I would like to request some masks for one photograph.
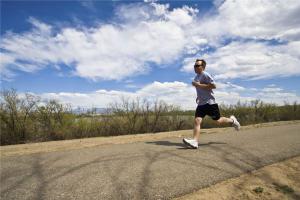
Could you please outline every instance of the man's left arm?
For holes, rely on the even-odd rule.
[[[203,84],[199,82],[193,81],[192,84],[194,86],[197,88],[199,88],[209,90],[216,89],[216,86],[214,82],[206,84]]]

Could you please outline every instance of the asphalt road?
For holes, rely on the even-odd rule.
[[[256,128],[235,132],[234,130],[221,133],[201,135],[201,144],[198,150],[188,149],[182,142],[182,138],[169,138],[153,142],[139,142],[131,144],[107,145],[89,148],[26,155],[1,158],[1,199],[84,199],[167,199],[180,196],[221,181],[284,159],[300,155],[300,124]]]

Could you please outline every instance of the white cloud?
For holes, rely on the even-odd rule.
[[[165,82],[161,83],[156,81],[148,85],[141,89],[136,92],[137,95],[148,99],[153,100],[159,99],[164,101],[170,104],[178,105],[185,108],[190,108],[194,107],[195,103],[196,93],[195,95],[195,90],[192,86],[185,83],[176,81],[174,82]]]
[[[184,25],[191,24],[193,22],[195,14],[199,12],[197,9],[193,9],[189,7],[185,6],[182,8],[177,8],[175,9],[171,12],[166,15],[167,19],[176,23],[180,25]]]
[[[113,90],[99,90],[88,93],[45,93],[39,95],[44,99],[57,99],[64,103],[69,103],[75,107],[79,106],[88,108],[93,107],[107,107],[110,103],[119,102],[122,97],[133,99],[146,99],[150,101],[162,100],[169,104],[179,106],[184,109],[195,109],[196,105],[196,93],[195,88],[188,84],[181,82],[158,82],[156,81],[143,87],[134,92],[119,91]],[[284,90],[281,88],[268,87],[263,89],[255,88],[255,92],[252,87],[250,89],[227,82],[228,83],[217,83],[217,90],[215,90],[215,96],[218,103],[229,105],[235,104],[239,101],[244,102],[248,102],[257,99],[270,103],[283,104],[287,99],[291,104],[295,101],[299,102],[300,98],[297,94]]]
[[[243,96],[239,93],[234,91],[226,90],[228,91],[217,91],[215,92],[215,96],[217,100],[217,103],[220,104],[229,105],[233,105],[240,101],[241,102],[249,102],[255,100],[256,98],[252,96]]]
[[[5,67],[7,65],[14,62],[14,57],[8,54],[0,53],[0,58],[1,62],[0,69],[0,75],[1,81],[3,80],[8,81],[12,81],[12,78],[16,76],[15,73],[14,73],[10,70]]]
[[[296,102],[300,103],[300,96],[299,96],[295,93],[285,91],[281,88],[265,88],[256,94],[257,98],[266,102],[278,104],[282,105],[286,103],[291,103],[289,104]]]
[[[34,28],[27,32],[18,34],[14,33],[5,33],[1,39],[1,61],[0,68],[2,76],[8,79],[13,78],[17,70],[29,72],[35,72],[46,67],[64,64],[70,68],[74,75],[93,80],[118,80],[147,73],[151,70],[149,63],[153,63],[159,66],[174,63],[184,58],[182,71],[193,72],[193,63],[195,58],[185,57],[191,54],[206,58],[208,62],[208,70],[212,70],[218,79],[252,78],[257,79],[296,75],[299,75],[300,23],[300,1],[294,0],[283,1],[245,0],[234,0],[222,1],[218,0],[214,2],[217,7],[217,12],[209,13],[200,19],[197,15],[199,10],[184,5],[180,8],[170,9],[169,4],[160,4],[154,1],[146,1],[149,3],[141,3],[123,4],[115,10],[116,18],[111,24],[103,24],[93,27],[82,27],[78,28],[64,27],[58,30],[50,25],[33,18],[28,20]],[[287,43],[280,45],[268,45],[255,39],[278,39]],[[224,46],[224,40],[237,39],[240,40]],[[209,47],[217,48],[215,52],[205,53]],[[251,42],[240,42],[251,37]]]
[[[245,38],[264,39],[284,39],[291,40],[300,39],[300,1],[296,0],[278,0],[274,1],[262,0],[228,0],[221,3],[217,3],[218,9],[218,14],[213,17],[211,17],[204,24],[204,29],[206,26],[208,33],[215,33],[219,36],[229,34]]]
[[[300,60],[300,52],[297,50],[300,49],[300,42],[291,42],[287,44],[279,45],[268,45],[264,43],[249,42],[245,43],[241,42],[233,42],[228,45],[218,48],[216,51],[202,55],[207,61],[207,70],[212,72],[215,76],[216,79],[232,79],[236,78],[249,79],[259,79],[277,77],[284,77],[300,75],[300,70],[299,66]],[[182,71],[192,73],[193,71],[194,58],[186,58],[183,63]]]
[[[260,91],[269,93],[274,92],[279,92],[284,90],[281,88],[269,87],[265,87],[267,88],[264,88]]]
[[[130,4],[119,7],[118,14],[123,21],[121,24],[105,24],[89,28],[85,27],[77,28],[65,27],[56,32],[54,31],[53,27],[30,17],[29,22],[33,25],[33,29],[27,32],[19,34],[9,33],[5,34],[1,40],[1,48],[5,50],[2,54],[13,58],[9,61],[1,61],[1,66],[2,72],[9,76],[9,71],[22,70],[20,71],[34,72],[48,66],[56,66],[62,63],[71,68],[74,75],[94,80],[119,80],[127,77],[134,76],[149,72],[149,62],[154,63],[158,65],[171,63],[176,61],[184,51],[187,41],[182,24],[186,24],[191,21],[196,10],[188,7],[178,8],[172,11],[168,11],[168,5],[164,5],[153,3],[147,5],[137,4]],[[176,21],[176,15],[185,16],[184,21]],[[197,38],[198,43],[204,42]]]
[[[95,12],[96,10],[96,8],[94,4],[95,0],[80,0],[79,3],[84,7],[91,11]]]
[[[224,90],[229,89],[233,91],[245,91],[246,89],[246,88],[229,82],[224,83],[220,82],[217,82],[216,84],[218,88],[219,89]]]
[[[107,107],[110,103],[119,102],[122,97],[134,99],[138,98],[142,99],[146,99],[150,101],[162,100],[169,104],[177,105],[183,107],[183,108],[194,109],[195,105],[195,90],[193,87],[182,82],[163,82],[165,83],[158,82],[154,82],[147,85],[140,89],[135,92],[131,92],[111,90],[107,90],[103,89],[88,93],[68,93],[64,92],[60,93],[50,93],[36,94],[45,99],[56,99],[65,104],[70,104],[75,107],[79,106],[84,107],[93,107],[91,106],[100,107]]]
[[[32,24],[35,29],[32,31],[35,32],[37,34],[49,35],[51,32],[52,27],[50,25],[43,23],[36,19],[32,17],[31,16],[28,20],[28,22]]]
[[[267,78],[291,76],[300,74],[299,62],[300,56],[299,50],[300,48],[300,1],[292,0],[287,1],[279,0],[275,1],[255,0],[231,0],[223,1],[218,0],[214,2],[217,8],[216,14],[210,14],[205,16],[202,20],[196,21],[189,33],[195,35],[199,35],[207,40],[206,46],[214,47],[216,50],[205,54],[202,47],[193,47],[191,52],[198,53],[193,57],[187,57],[183,60],[181,71],[193,73],[194,60],[198,57],[203,57],[207,59],[208,63],[208,69],[215,73],[216,78],[225,79],[233,79],[237,78],[248,79],[262,79]],[[265,43],[260,41],[261,39],[286,41],[280,45],[274,45]],[[224,45],[225,40],[232,40],[237,41]],[[250,39],[250,42],[244,42]]]

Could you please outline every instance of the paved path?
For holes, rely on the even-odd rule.
[[[182,195],[215,183],[281,160],[300,155],[300,124],[255,128],[236,132],[232,130],[221,133],[201,135],[201,144],[198,150],[187,149],[181,142],[182,138],[168,138],[159,141],[117,145],[107,145],[89,148],[27,155],[1,158],[1,199],[10,199],[14,200],[23,199],[131,199],[168,199]]]

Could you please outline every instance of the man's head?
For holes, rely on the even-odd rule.
[[[195,72],[195,73],[199,74],[203,72],[201,71],[204,71],[206,66],[206,61],[202,59],[197,59],[195,62],[194,68]]]

